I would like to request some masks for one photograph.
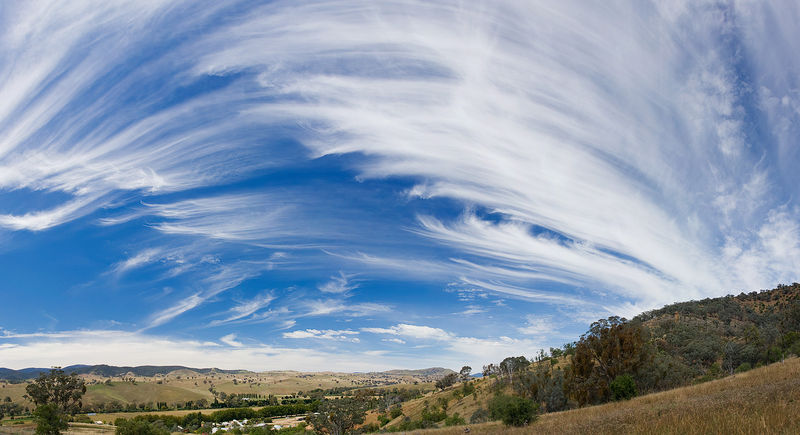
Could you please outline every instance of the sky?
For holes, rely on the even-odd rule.
[[[0,2],[0,366],[14,368],[100,363],[120,365],[169,364],[230,369],[363,371],[404,368],[480,366],[575,341],[593,321],[613,315],[629,316],[670,303],[766,289],[800,280],[800,27],[800,5],[791,1],[434,1],[42,1]]]

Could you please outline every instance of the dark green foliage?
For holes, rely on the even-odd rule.
[[[486,422],[490,420],[490,415],[489,411],[484,408],[478,408],[472,415],[470,418],[470,424],[475,424],[482,423]]]
[[[26,398],[32,401],[37,407],[33,414],[37,425],[36,434],[58,434],[61,430],[66,429],[67,413],[73,414],[80,410],[82,404],[81,399],[86,390],[84,381],[75,374],[67,375],[59,368],[54,368],[47,374],[41,373],[37,379],[26,387]]]
[[[83,414],[79,415],[78,415],[73,418],[73,421],[79,423],[92,423],[92,421],[87,415]]]
[[[377,423],[370,423],[370,424],[362,426],[359,430],[363,433],[372,433],[377,432],[381,430],[381,426]]]
[[[53,368],[49,374],[40,374],[37,379],[26,387],[26,397],[38,406],[49,404],[55,404],[61,412],[73,414],[80,410],[82,404],[81,400],[82,396],[86,391],[85,382],[74,373],[70,375],[66,375],[64,371],[58,368]]]
[[[745,362],[741,364],[735,369],[735,373],[740,373],[751,370],[752,368],[750,363],[749,362]]]
[[[390,414],[391,419],[394,419],[402,415],[403,415],[402,407],[398,406],[391,409]]]
[[[377,417],[380,426],[383,426],[387,424],[391,421],[391,418],[389,416],[382,414],[381,414],[377,416]]]
[[[682,358],[663,351],[660,351],[655,354],[650,364],[641,367],[635,376],[636,382],[640,389],[644,391],[660,391],[675,388],[686,384],[688,380],[692,379],[700,373],[700,368],[687,365]],[[717,364],[717,369],[719,372],[719,365]]]
[[[466,421],[461,417],[460,417],[459,413],[455,413],[451,416],[447,417],[444,421],[444,425],[447,426],[455,426],[462,425],[466,424]]]
[[[437,407],[433,408],[430,408],[426,406],[423,410],[421,416],[421,421],[429,423],[436,423],[444,420],[447,416],[445,411]]]
[[[464,382],[461,389],[461,396],[465,397],[475,392],[475,387],[473,382]]]
[[[12,418],[18,415],[22,414],[23,410],[22,406],[16,403],[11,402],[10,397],[7,397],[2,404],[0,402],[0,420],[7,415],[11,416]]]
[[[283,428],[276,431],[268,431],[266,432],[272,434],[287,435],[302,435],[307,433],[306,428],[306,424],[301,422],[298,426],[292,427]]]
[[[489,409],[490,415],[493,420],[500,420],[507,425],[520,427],[532,423],[538,417],[537,412],[537,405],[530,400],[517,396],[499,395],[492,398],[489,402]]]
[[[612,400],[628,400],[636,396],[637,392],[635,381],[632,376],[628,374],[624,374],[616,377],[609,385]]]
[[[69,427],[67,423],[68,419],[56,403],[40,404],[33,413],[34,419],[37,425],[35,433],[38,435],[59,435],[63,429],[64,431]]]
[[[170,432],[161,420],[156,420],[151,422],[144,419],[137,419],[127,420],[119,417],[114,423],[116,427],[115,434],[118,435],[169,435]]]

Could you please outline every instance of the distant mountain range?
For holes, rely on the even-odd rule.
[[[74,365],[62,368],[66,373],[89,374],[107,377],[125,376],[131,374],[135,376],[150,377],[158,375],[166,375],[177,370],[186,370],[202,374],[217,373],[233,374],[254,372],[246,370],[224,370],[216,368],[194,368],[182,366],[113,366],[102,364],[104,365]],[[5,368],[0,368],[0,378],[9,381],[21,381],[38,377],[40,373],[49,373],[50,368],[27,368],[16,370]],[[395,376],[440,377],[454,371],[439,367],[414,370],[391,370],[379,373]]]
[[[455,373],[453,370],[440,367],[412,370],[399,369],[380,372],[384,374],[396,376],[403,376],[426,377],[442,377],[448,375],[446,374]]]
[[[149,377],[161,374],[165,375],[177,370],[190,370],[201,374],[216,373],[237,374],[248,372],[244,370],[225,370],[214,368],[193,368],[182,366],[113,366],[102,364],[104,365],[74,365],[62,368],[66,373],[89,374],[108,377],[119,376],[130,374],[137,376]],[[28,368],[17,370],[4,368],[0,368],[0,379],[4,379],[10,381],[19,381],[38,377],[40,373],[47,373],[51,370],[48,368]]]

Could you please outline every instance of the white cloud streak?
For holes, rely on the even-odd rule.
[[[327,330],[308,329],[304,330],[297,330],[281,334],[284,338],[299,339],[304,339],[309,338],[338,341],[346,341],[355,343],[359,343],[360,339],[356,337],[351,337],[354,335],[358,335],[359,331],[347,330]]]
[[[472,216],[449,225],[423,216],[421,232],[448,245],[512,267],[544,272],[541,280],[604,288],[648,306],[719,293],[742,286],[767,287],[797,272],[734,267],[722,260],[722,239],[731,238],[760,245],[763,235],[759,229],[780,204],[768,191],[775,179],[757,164],[762,156],[752,150],[747,124],[752,122],[743,108],[743,78],[737,75],[735,50],[725,38],[737,32],[730,17],[737,8],[705,2],[639,5],[616,3],[590,6],[571,3],[523,5],[517,2],[496,2],[462,7],[455,3],[383,2],[376,4],[354,2],[274,3],[232,29],[219,32],[200,44],[225,49],[208,52],[195,67],[198,72],[217,73],[253,68],[264,70],[260,82],[283,95],[303,98],[253,109],[264,117],[290,116],[312,125],[305,143],[318,155],[361,153],[371,157],[360,168],[364,177],[413,176],[428,179],[410,192],[423,198],[448,197],[483,206],[506,217],[499,223]],[[355,66],[344,73],[330,67],[330,52]],[[533,233],[538,227],[565,239],[560,241]],[[752,200],[731,203],[721,198],[744,197]],[[754,13],[775,12],[763,6]],[[756,190],[749,181],[760,180]]]
[[[432,364],[436,359],[416,360],[400,355],[383,355],[369,351],[355,351],[346,354],[322,351],[314,348],[245,344],[232,335],[222,337],[223,347],[216,343],[113,330],[82,330],[61,332],[18,335],[13,338],[0,336],[0,359],[5,367],[12,368],[63,366],[78,364],[145,365],[183,365],[193,367],[215,367],[224,369],[273,370],[284,370],[288,367],[303,371],[330,371],[334,370],[346,372],[384,370],[402,367],[422,367],[418,364]],[[453,360],[453,367],[459,364]]]
[[[18,3],[3,10],[0,42],[0,190],[60,192],[69,198],[49,207],[0,214],[0,227],[13,231],[42,231],[89,215],[119,200],[224,184],[286,161],[265,139],[267,127],[279,125],[298,132],[312,156],[358,153],[360,179],[394,177],[417,180],[410,197],[456,199],[467,209],[459,219],[422,215],[412,231],[458,252],[450,261],[429,261],[366,253],[353,256],[368,265],[460,282],[494,293],[542,303],[582,305],[576,295],[537,290],[542,284],[601,289],[629,302],[630,308],[648,308],[663,303],[798,280],[800,241],[796,200],[799,123],[797,6],[790,2],[764,4],[752,2],[586,3],[454,2],[273,1],[218,24],[215,16],[226,4],[155,1],[141,3],[59,2]],[[330,238],[335,228],[307,219],[282,197],[266,194],[235,194],[165,202],[147,201],[136,213],[102,219],[107,226],[150,215],[152,228],[164,234],[288,249],[304,238]],[[270,267],[266,261],[221,265],[178,303],[153,314],[147,327],[160,326]],[[389,311],[385,304],[309,301],[307,315],[363,316]],[[219,79],[226,85],[178,103],[167,99],[199,81]],[[114,266],[121,273],[157,260],[156,252],[144,251]],[[319,287],[324,292],[346,294],[353,285],[343,276]],[[177,38],[169,52],[152,54],[152,41]],[[740,74],[741,58],[754,68],[751,78]],[[151,53],[132,61],[131,52]],[[329,247],[318,240],[303,246]],[[745,107],[752,96],[759,108]],[[767,131],[758,133],[763,116]]]

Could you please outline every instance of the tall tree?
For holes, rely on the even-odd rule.
[[[572,358],[571,373],[571,383],[576,401],[583,404],[609,400],[609,384],[618,376],[626,374],[634,374],[651,360],[651,353],[647,345],[647,332],[639,322],[629,323],[626,319],[614,316],[594,322],[577,344]]]
[[[68,428],[67,417],[56,404],[52,403],[39,405],[33,413],[34,420],[37,424],[35,432],[38,435],[60,435],[62,430],[66,430]]]
[[[459,375],[455,373],[449,373],[435,382],[435,387],[442,390],[455,384],[459,380]]]
[[[355,426],[364,422],[367,406],[366,402],[352,398],[345,398],[334,400],[327,400],[322,403],[317,413],[309,417],[309,421],[313,426],[314,431],[321,434],[339,435],[343,435],[352,430]]]
[[[530,361],[526,357],[522,356],[516,357],[507,357],[498,365],[501,376],[506,377],[511,384],[515,383],[514,382],[514,375],[519,372],[525,369],[530,365]]]
[[[462,381],[466,381],[469,379],[472,369],[470,366],[463,366],[460,371],[459,374],[461,378]]]
[[[75,414],[82,406],[81,398],[86,391],[85,382],[74,373],[67,375],[61,368],[56,367],[51,370],[49,374],[42,373],[34,382],[26,387],[26,393],[25,398],[31,400],[37,407],[42,405],[55,404],[62,413]]]

